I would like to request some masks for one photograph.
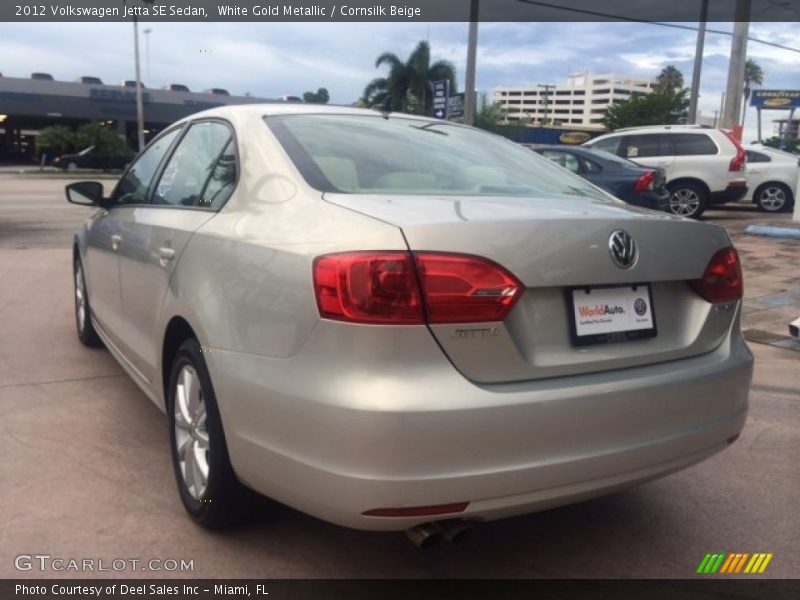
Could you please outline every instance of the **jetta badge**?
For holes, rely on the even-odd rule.
[[[617,230],[611,233],[609,240],[609,249],[612,260],[617,266],[623,269],[630,269],[636,264],[638,257],[638,247],[632,236],[623,230]]]

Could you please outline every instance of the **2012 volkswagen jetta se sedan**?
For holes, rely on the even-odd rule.
[[[577,501],[674,472],[722,450],[737,437],[746,419],[752,360],[739,329],[742,277],[737,253],[723,228],[628,206],[554,164],[502,138],[461,125],[406,115],[345,108],[277,104],[218,108],[194,115],[161,132],[130,166],[108,197],[99,183],[79,182],[66,187],[69,200],[98,207],[74,241],[75,311],[78,335],[86,345],[104,344],[145,393],[168,415],[173,461],[180,496],[189,514],[202,526],[219,527],[241,518],[251,489],[325,520],[355,528],[398,531],[436,522],[490,520]]]

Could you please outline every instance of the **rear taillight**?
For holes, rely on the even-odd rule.
[[[730,162],[729,167],[729,172],[741,172],[745,170],[746,158],[746,154],[738,139],[729,131],[721,130],[734,145],[736,150],[736,154]]]
[[[414,254],[416,261],[426,306],[429,323],[460,323],[502,321],[516,302],[523,288],[522,284],[502,267],[486,259],[471,256],[422,252]]]
[[[653,191],[655,187],[656,177],[656,171],[646,171],[636,182],[634,188],[634,192],[644,192]]]
[[[360,323],[401,325],[406,324],[491,322],[505,319],[521,293],[523,286],[513,275],[495,263],[483,258],[454,254],[426,252],[413,253],[389,251],[385,252],[356,252],[321,256],[315,260],[313,271],[315,292],[320,314],[324,318]]]
[[[421,298],[413,266],[407,252],[383,252],[367,253],[355,252],[351,253],[323,256],[316,259],[313,272],[316,297],[321,316],[326,318],[353,322],[379,324],[424,324]]]
[[[708,264],[701,279],[695,280],[689,282],[698,294],[708,301],[714,303],[720,303],[740,300],[743,295],[743,278],[738,254],[734,248],[730,247],[717,251]]]

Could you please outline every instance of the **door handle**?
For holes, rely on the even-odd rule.
[[[122,236],[118,234],[114,234],[110,236],[112,249],[115,251],[118,250],[120,244],[122,240]]]
[[[161,266],[164,267],[174,258],[175,254],[175,250],[169,247],[164,246],[158,248],[158,253],[160,261]]]

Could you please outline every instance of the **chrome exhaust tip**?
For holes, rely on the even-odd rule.
[[[444,539],[453,544],[459,544],[465,542],[470,537],[472,530],[472,525],[465,521],[458,519],[452,519],[434,523],[441,531],[444,537]]]
[[[405,532],[410,541],[419,549],[427,549],[435,547],[441,544],[445,539],[445,535],[444,530],[432,523],[425,523],[409,529]]]

